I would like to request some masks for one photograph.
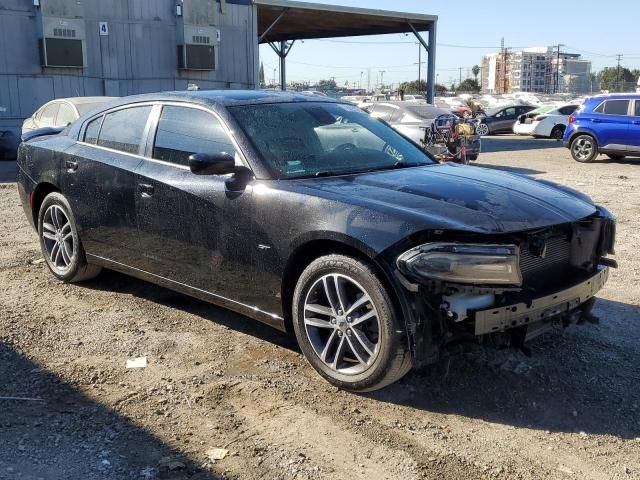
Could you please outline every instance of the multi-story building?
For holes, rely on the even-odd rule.
[[[580,54],[562,53],[558,56],[557,50],[552,47],[535,47],[513,52],[507,50],[483,56],[481,84],[483,92],[496,94],[521,92],[544,93],[548,94],[557,92],[586,93],[591,90],[591,61],[582,59]]]

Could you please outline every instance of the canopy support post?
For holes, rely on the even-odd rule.
[[[278,56],[280,60],[280,85],[282,91],[286,91],[286,58],[290,52],[292,48],[295,43],[295,40],[291,41],[280,41],[279,46],[273,42],[269,42],[270,46]]]
[[[427,43],[416,29],[410,21],[408,24],[415,36],[428,53],[428,62],[427,77],[426,81],[427,85],[427,102],[433,104],[434,100],[435,84],[435,57],[436,35],[436,24],[433,23],[429,31],[429,43]]]

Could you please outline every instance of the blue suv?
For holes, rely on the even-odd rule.
[[[564,146],[570,149],[573,159],[580,162],[592,162],[599,153],[608,155],[611,159],[618,160],[627,155],[640,155],[640,94],[613,94],[611,95],[601,95],[588,98],[584,103],[569,119],[569,124],[564,133],[563,142]]]

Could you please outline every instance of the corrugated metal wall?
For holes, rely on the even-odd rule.
[[[184,90],[189,83],[197,83],[201,89],[222,88],[255,88],[258,56],[255,11],[250,0],[216,1],[218,23],[215,27],[221,31],[221,41],[216,53],[218,57],[216,71],[184,71],[177,68],[177,20],[175,12],[176,0],[82,0],[86,34],[87,65],[82,69],[44,68],[40,66],[38,45],[40,12],[33,6],[33,0],[0,0],[0,131],[10,127],[17,127],[41,105],[54,98],[77,96],[106,95],[120,96],[157,91]],[[42,0],[43,10],[63,8],[64,0]],[[109,36],[99,36],[99,22],[108,22]]]

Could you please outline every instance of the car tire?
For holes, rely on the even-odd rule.
[[[479,155],[467,155],[467,160],[472,161],[477,161],[479,157]]]
[[[619,161],[625,158],[625,155],[613,154],[607,154],[607,155],[611,160],[615,161]]]
[[[489,126],[485,123],[480,123],[476,128],[476,132],[478,135],[485,136],[490,134]]]
[[[296,337],[302,351],[313,368],[327,381],[344,390],[359,392],[378,390],[402,378],[411,368],[412,364],[405,330],[396,313],[389,294],[370,266],[360,260],[342,255],[328,255],[316,259],[301,274],[294,292],[292,314]]]
[[[78,282],[95,278],[103,268],[87,263],[85,252],[79,237],[74,216],[68,201],[63,195],[57,192],[53,192],[46,196],[42,203],[38,215],[38,233],[42,254],[47,265],[52,274],[60,280],[67,282]]]
[[[598,148],[596,140],[591,135],[579,135],[573,139],[571,143],[570,149],[573,159],[582,163],[588,163],[593,161],[598,154]]]
[[[562,140],[564,136],[564,134],[566,127],[563,125],[555,125],[550,134],[550,138],[557,140]]]

